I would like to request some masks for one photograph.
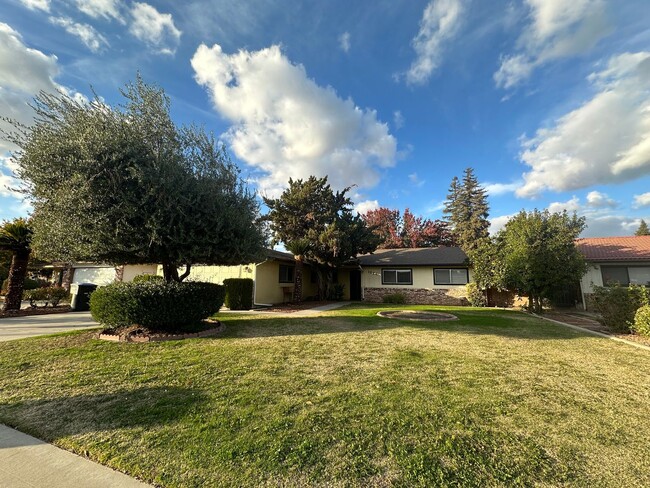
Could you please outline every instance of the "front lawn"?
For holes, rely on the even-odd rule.
[[[258,486],[262,485],[395,486],[493,486],[497,485],[650,486],[650,352],[548,323],[516,312],[441,308],[461,318],[455,322],[421,323],[378,318],[377,309],[357,305],[319,317],[273,318],[266,316],[219,314],[228,330],[217,338],[146,344],[109,343],[94,339],[91,332],[0,343],[0,421],[154,484],[165,486]]]

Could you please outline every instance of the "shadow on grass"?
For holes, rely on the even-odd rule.
[[[158,426],[177,422],[207,400],[205,394],[200,390],[175,387],[148,387],[129,390],[120,390],[106,394],[66,395],[53,398],[24,400],[8,403],[0,403],[0,422],[49,442],[68,436],[120,429],[142,428],[146,430]]]
[[[460,319],[455,321],[417,321],[385,318],[374,315],[367,315],[367,310],[352,308],[348,310],[337,311],[330,315],[307,317],[290,317],[244,316],[234,317],[223,314],[218,318],[228,326],[221,338],[242,338],[273,337],[362,332],[396,329],[410,329],[434,331],[454,332],[471,335],[489,335],[520,339],[542,340],[555,339],[563,340],[588,337],[593,338],[597,337],[516,312],[496,310],[468,310],[432,308],[434,312],[447,312],[455,315]],[[379,310],[391,310],[389,306]],[[400,308],[392,306],[392,311]]]

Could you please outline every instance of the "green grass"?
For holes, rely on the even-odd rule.
[[[461,318],[456,322],[420,323],[375,317],[381,306],[370,308],[357,305],[314,318],[272,318],[239,314],[220,314],[228,330],[218,338],[151,344],[115,344],[97,340],[88,332],[0,343],[0,421],[152,483],[164,486],[469,486],[650,486],[650,352],[591,336],[515,312],[441,307]]]

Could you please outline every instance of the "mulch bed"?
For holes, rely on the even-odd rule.
[[[400,310],[396,311],[381,311],[377,313],[378,316],[391,319],[395,319],[417,321],[448,321],[459,320],[456,316],[451,314],[424,310]]]
[[[211,337],[219,334],[225,330],[225,326],[220,322],[216,320],[209,319],[203,322],[203,327],[199,327],[197,331],[175,333],[167,331],[157,331],[136,325],[114,329],[106,329],[98,334],[98,339],[115,342],[133,342],[137,343],[150,342],[160,342],[196,338]]]
[[[67,313],[72,311],[71,306],[57,306],[59,307],[35,308],[31,308],[14,311],[0,312],[0,319],[4,318],[17,317],[31,316],[36,315],[47,315],[52,314]]]

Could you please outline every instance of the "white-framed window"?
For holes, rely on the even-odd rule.
[[[617,284],[624,286],[629,286],[630,284],[650,286],[650,267],[646,266],[601,266],[601,272],[604,286],[611,286]]]
[[[412,277],[412,269],[382,269],[382,284],[387,285],[412,285],[413,282]]]
[[[462,285],[468,283],[468,268],[453,268],[449,269],[445,268],[440,268],[438,269],[434,269],[434,284],[439,285]]]

